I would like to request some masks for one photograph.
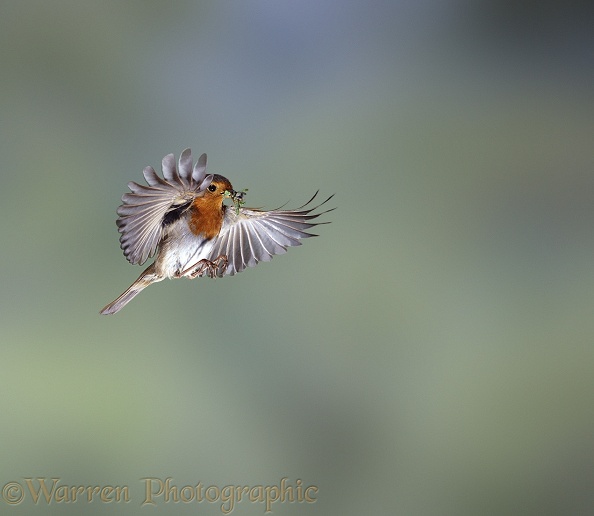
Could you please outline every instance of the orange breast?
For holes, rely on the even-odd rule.
[[[215,203],[201,198],[196,198],[193,203],[190,211],[189,226],[193,234],[203,236],[207,239],[211,239],[217,236],[221,230],[223,219],[223,213],[221,200]]]

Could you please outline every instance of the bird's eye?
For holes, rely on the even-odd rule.
[[[217,187],[215,186],[217,185],[211,184],[208,186],[208,190],[211,192],[212,192],[216,191]]]

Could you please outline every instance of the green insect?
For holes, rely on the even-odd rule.
[[[232,199],[234,206],[235,206],[236,214],[239,214],[239,210],[242,205],[245,204],[244,197],[248,190],[247,188],[240,191],[229,191],[227,190],[224,192],[224,196]]]

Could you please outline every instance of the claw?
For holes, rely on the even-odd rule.
[[[228,266],[228,260],[226,255],[221,255],[212,261],[205,259],[200,260],[199,262],[180,273],[180,276],[186,276],[190,279],[194,279],[205,274],[210,278],[221,277]]]

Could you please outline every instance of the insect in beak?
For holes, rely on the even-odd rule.
[[[223,194],[225,198],[230,198],[233,202],[236,212],[236,214],[239,214],[239,210],[242,205],[245,204],[244,197],[248,190],[247,188],[241,191],[229,190],[225,190]]]

